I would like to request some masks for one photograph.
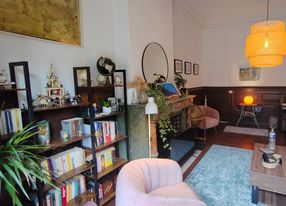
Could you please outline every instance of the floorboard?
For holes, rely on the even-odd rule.
[[[189,167],[183,175],[184,180],[188,175],[194,168],[200,160],[212,145],[215,144],[229,146],[240,148],[251,149],[253,149],[254,145],[255,142],[267,144],[268,140],[268,137],[256,136],[246,135],[242,134],[228,133],[224,133],[223,131],[224,125],[222,125],[222,126],[218,128],[218,132],[216,134],[213,130],[209,130],[207,136],[207,142],[205,147],[201,153],[191,166]],[[278,132],[277,135],[277,140],[276,144],[278,145],[282,145],[286,146],[286,137],[285,133],[282,133]],[[106,206],[115,206],[115,200],[113,199],[107,203]]]

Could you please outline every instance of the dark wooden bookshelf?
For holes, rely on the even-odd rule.
[[[81,136],[73,137],[67,140],[63,140],[60,138],[55,138],[55,140],[52,140],[50,145],[48,146],[50,147],[48,147],[42,151],[41,152],[41,153],[53,150],[60,149],[58,148],[66,147],[66,146],[80,141],[86,138],[91,137],[91,135],[89,134],[84,134]],[[52,139],[54,139],[53,137]]]
[[[91,192],[86,192],[76,197],[72,200],[67,203],[67,206],[81,206],[85,203],[89,201],[93,201],[95,199],[96,195],[95,193]]]
[[[55,185],[55,186],[60,187],[63,185],[63,182],[75,176],[80,174],[93,168],[93,165],[89,163],[85,163],[85,164],[68,172],[67,172],[56,178],[51,182]],[[46,184],[42,189],[42,191],[46,191],[52,188],[51,186]]]
[[[98,179],[99,179],[112,172],[117,169],[121,167],[129,161],[124,159],[118,158],[117,157],[117,161],[112,165],[106,168],[105,169],[98,173]]]
[[[11,92],[26,91],[28,90],[25,88],[1,88],[0,86],[0,92],[7,92],[7,93]]]
[[[113,192],[108,195],[104,197],[100,200],[100,206],[102,206],[106,204],[108,202],[113,198],[115,197],[116,192]]]
[[[127,139],[127,138],[126,136],[122,136],[118,135],[115,139],[108,143],[98,146],[96,146],[96,151],[98,152],[103,150],[119,142]]]
[[[120,115],[126,113],[124,111],[122,112],[114,111],[116,112],[112,112],[109,114],[103,114],[99,116],[94,117],[93,120],[98,120],[105,119],[106,118],[115,116]],[[84,117],[85,120],[89,120],[91,118],[87,117]]]
[[[32,110],[35,112],[44,112],[49,111],[60,110],[73,108],[80,107],[87,107],[88,105],[89,104],[81,103],[79,104],[74,104],[76,105],[68,104],[58,105],[50,107],[36,107]]]

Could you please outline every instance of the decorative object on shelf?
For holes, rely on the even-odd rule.
[[[102,75],[106,77],[106,81],[105,83],[106,85],[110,85],[110,81],[109,76],[111,76],[114,72],[116,68],[116,66],[114,62],[109,58],[105,57],[100,57],[97,62],[97,66],[98,72]]]
[[[80,17],[79,0],[69,0],[68,2],[64,0],[54,0],[50,1],[44,1],[39,5],[33,1],[25,1],[24,6],[22,2],[15,1],[5,2],[1,2],[1,16],[8,20],[0,22],[0,30],[33,37],[49,40],[70,44],[76,45],[80,45],[81,41],[80,34]],[[19,15],[15,15],[15,8],[17,8],[17,14]],[[35,25],[40,25],[36,28],[35,30]]]
[[[175,74],[179,73],[183,73],[183,61],[178,59],[174,59],[174,72]]]
[[[112,112],[113,111],[117,111],[118,107],[117,103],[117,99],[114,97],[109,97],[107,98],[111,103]]]
[[[251,28],[251,32],[248,36],[246,40],[246,56],[249,60],[250,65],[254,67],[273,67],[281,65],[283,62],[283,58],[286,54],[286,47],[283,45],[286,45],[286,40],[285,23],[280,20],[269,20],[269,0],[267,0],[267,17],[266,21],[255,23]]]
[[[174,83],[175,81],[176,86],[181,93],[182,94],[186,94],[186,90],[185,85],[187,82],[187,80],[182,77],[183,76],[179,74],[175,74],[174,79]]]
[[[192,63],[190,62],[185,61],[184,64],[185,74],[192,74]]]
[[[145,114],[149,115],[148,116],[148,128],[149,146],[148,144],[149,148],[149,155],[150,159],[152,157],[151,144],[151,128],[150,115],[154,114],[158,114],[158,108],[155,102],[154,103],[154,99],[153,97],[149,97],[148,100],[148,102],[145,107]]]
[[[169,82],[164,82],[166,83],[159,84],[158,83],[157,88],[162,92],[165,97],[169,99],[173,98],[177,98],[182,95],[181,94],[177,88],[175,87],[173,83]]]
[[[239,77],[240,81],[258,81],[260,78],[260,68],[255,68],[251,67],[249,68],[240,68],[239,73]]]
[[[49,121],[45,120],[42,121],[37,123],[38,138],[38,142],[43,145],[49,145],[50,143],[50,132]]]
[[[243,102],[244,100],[244,104],[249,105],[253,104],[254,100],[252,96],[245,96]]]
[[[118,101],[118,111],[120,112],[124,112],[124,105],[121,100],[120,98],[116,101]]]
[[[194,63],[193,66],[193,74],[195,75],[199,75],[199,64]]]
[[[0,70],[0,83],[4,84],[5,82],[6,84],[8,77],[7,79],[6,71],[4,70]]]
[[[138,103],[137,92],[136,88],[128,88],[127,91],[127,104],[129,105],[136,104]]]
[[[102,101],[102,112],[105,114],[110,114],[112,112],[111,101],[107,99],[106,99]]]
[[[131,102],[135,104],[139,102],[140,103],[146,103],[147,101],[147,96],[145,92],[146,88],[148,88],[148,86],[146,82],[142,79],[142,77],[136,75],[133,81],[128,84],[128,87],[131,88],[135,88],[136,90],[136,92],[133,97],[129,97],[128,103],[131,104]],[[164,78],[166,78],[162,75],[159,75],[163,77]],[[153,74],[156,75],[158,74]]]
[[[102,76],[104,75],[99,74],[97,77],[97,81],[99,86],[104,86],[106,82],[106,77]]]
[[[114,75],[114,82],[116,86],[122,86],[123,85],[123,81],[121,76],[119,75]]]
[[[24,129],[19,132],[14,134],[8,141],[0,146],[0,170],[2,175],[0,175],[0,182],[2,186],[1,193],[7,193],[10,197],[13,202],[13,206],[18,205],[22,205],[20,195],[21,193],[29,199],[27,188],[28,187],[24,187],[24,183],[28,182],[31,184],[27,185],[30,188],[37,188],[37,186],[34,178],[37,177],[38,180],[43,182],[49,185],[54,186],[49,179],[41,165],[41,161],[42,159],[37,153],[47,148],[46,146],[33,143],[31,145],[32,140],[31,140],[36,133],[33,132],[35,128],[29,124]],[[9,202],[5,204],[10,205]]]

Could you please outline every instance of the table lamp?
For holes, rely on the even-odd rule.
[[[149,137],[148,142],[149,140],[148,144],[149,148],[149,157],[151,158],[152,155],[151,150],[151,129],[150,116],[153,114],[158,114],[158,108],[155,102],[154,103],[154,99],[153,97],[149,97],[148,100],[148,102],[145,107],[145,114],[149,115],[148,116],[148,133]]]

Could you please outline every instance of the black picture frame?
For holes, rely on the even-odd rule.
[[[176,74],[180,73],[183,73],[183,61],[179,59],[174,59],[174,73]]]
[[[190,62],[185,61],[184,64],[184,70],[185,74],[192,74],[192,63]]]
[[[193,75],[199,75],[199,64],[194,63],[193,66]]]

